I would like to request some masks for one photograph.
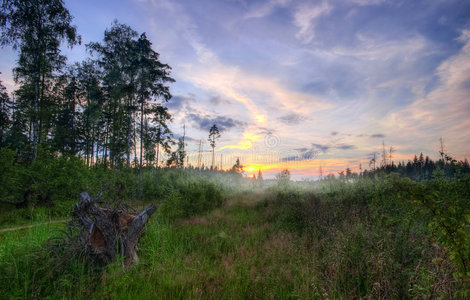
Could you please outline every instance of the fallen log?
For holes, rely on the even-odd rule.
[[[79,195],[79,201],[75,206],[72,215],[73,221],[80,227],[79,237],[79,241],[82,246],[86,247],[88,253],[98,258],[103,262],[107,264],[115,261],[119,256],[124,258],[123,262],[126,266],[137,261],[137,245],[139,238],[143,232],[145,225],[149,218],[156,210],[156,206],[152,204],[138,214],[137,215],[130,213],[123,209],[109,208],[103,208],[96,205],[96,202],[101,198],[103,191],[100,191],[95,197],[91,197],[86,190]]]

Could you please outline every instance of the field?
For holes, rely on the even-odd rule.
[[[122,198],[138,209],[151,202],[160,205],[156,215],[152,216],[139,243],[139,261],[135,266],[123,267],[120,261],[106,266],[91,265],[81,251],[71,251],[63,240],[65,223],[47,223],[56,220],[67,220],[74,201],[62,201],[52,207],[43,207],[16,209],[2,205],[1,228],[30,224],[38,226],[0,232],[0,282],[0,293],[3,299],[39,298],[146,299],[200,298],[223,299],[227,298],[340,299],[364,298],[383,299],[408,298],[465,299],[469,294],[470,204],[470,177],[464,176],[450,180],[444,178],[418,182],[392,175],[316,182],[268,181],[253,181],[234,174],[176,169],[146,170],[146,182],[152,182],[154,199],[149,193],[143,202],[132,200],[132,181],[123,187]],[[131,178],[133,174],[122,171],[118,177]],[[118,195],[108,194],[109,200]]]

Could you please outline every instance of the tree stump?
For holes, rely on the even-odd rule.
[[[123,257],[125,266],[137,261],[137,246],[138,240],[143,232],[145,225],[149,218],[156,210],[156,206],[152,204],[135,216],[122,209],[113,209],[98,207],[95,202],[100,199],[102,195],[101,190],[96,197],[91,198],[86,190],[79,195],[79,202],[75,205],[72,216],[73,220],[80,226],[79,241],[86,248],[89,253],[98,258],[103,262],[107,264],[115,261],[119,257]]]

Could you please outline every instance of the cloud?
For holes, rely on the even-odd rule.
[[[381,126],[399,135],[405,132],[413,144],[419,144],[422,148],[437,149],[437,141],[440,137],[444,137],[455,155],[462,157],[470,155],[468,142],[470,138],[468,128],[470,128],[470,103],[469,99],[470,89],[468,83],[470,79],[470,29],[462,31],[457,41],[462,44],[460,51],[447,59],[440,64],[436,71],[439,81],[435,88],[406,107],[390,114],[381,121]]]
[[[231,105],[232,103],[232,102],[220,96],[215,96],[210,98],[209,102],[214,105]]]
[[[318,5],[312,5],[305,3],[299,6],[296,11],[294,15],[294,25],[300,28],[295,37],[300,40],[306,44],[312,41],[315,36],[315,28],[320,17],[327,15],[330,13],[333,7],[329,5],[327,1],[323,1]]]
[[[261,135],[274,135],[272,134],[276,131],[273,129],[271,129],[263,127],[260,127],[258,128],[259,130],[258,134]]]
[[[356,149],[356,146],[355,145],[345,144],[339,144],[341,145],[336,145],[334,148],[342,150],[349,150]]]
[[[236,120],[226,116],[221,116],[211,117],[207,115],[202,115],[191,113],[187,115],[188,119],[198,128],[204,131],[208,131],[215,123],[221,133],[222,132],[232,129],[230,128],[243,128],[246,124],[246,123]]]
[[[446,139],[450,135],[449,145],[458,138],[468,142],[469,102],[463,96],[470,86],[470,78],[464,68],[468,61],[464,57],[465,33],[458,41],[454,40],[456,30],[465,24],[452,21],[446,24],[438,24],[441,16],[451,20],[456,8],[462,9],[462,5],[435,3],[427,9],[421,4],[413,4],[415,12],[405,3],[396,4],[389,1],[382,8],[383,0],[326,0],[308,1],[302,0],[284,1],[244,1],[244,5],[234,5],[233,1],[217,1],[209,12],[195,9],[199,4],[188,0],[176,2],[164,0],[178,8],[165,13],[177,23],[166,31],[178,48],[184,47],[184,56],[175,56],[173,67],[177,89],[197,93],[198,102],[191,107],[206,113],[200,117],[224,115],[231,119],[245,122],[244,132],[259,134],[261,128],[276,128],[276,134],[283,142],[283,147],[302,149],[311,141],[317,141],[315,150],[334,156],[353,153],[362,157],[377,146],[377,140],[387,138],[387,142],[401,148],[402,153],[410,153],[408,146],[421,147],[423,152],[436,147],[422,142],[441,135]],[[250,142],[237,130],[232,130],[226,137],[232,143],[246,147]],[[294,130],[285,124],[301,124],[299,116],[306,116],[308,126]],[[358,142],[348,138],[344,132],[352,133]],[[356,12],[353,17],[345,17],[352,9]],[[164,23],[154,21],[156,25],[165,28]],[[332,142],[342,136],[344,140]],[[459,17],[467,22],[469,17]],[[158,4],[161,0],[151,0]],[[358,137],[361,132],[369,132]],[[286,22],[290,16],[291,23]]]
[[[217,150],[219,151],[225,149],[236,149],[245,150],[249,149],[253,147],[253,143],[260,141],[262,137],[258,134],[250,132],[243,132],[243,137],[238,143],[224,146]]]
[[[366,6],[379,5],[386,2],[386,0],[350,0],[351,2],[360,6]]]
[[[188,104],[192,102],[195,102],[195,97],[194,95],[184,96],[176,95],[178,96],[174,96],[166,103],[166,107],[171,110],[179,110],[181,109]]]
[[[192,20],[190,16],[186,13],[183,5],[179,3],[173,1],[167,0],[156,0],[152,1],[148,1],[151,3],[158,9],[164,8],[168,11],[173,15],[177,16],[172,24],[174,26],[180,31],[182,36],[196,52],[198,60],[202,63],[207,63],[214,58],[215,54],[206,46],[198,32],[198,28]]]
[[[318,152],[322,151],[320,152],[327,153],[330,149],[349,150],[353,150],[358,148],[354,145],[350,144],[343,144],[345,143],[340,144],[336,144],[337,141],[334,141],[328,145],[322,144],[313,143],[312,146],[312,150]]]
[[[301,161],[315,159],[318,155],[318,151],[313,149],[310,149],[302,148],[300,149],[294,149],[297,150],[302,150],[304,151],[299,151],[299,154],[297,155],[293,155],[281,158],[281,161],[285,162],[292,161]]]
[[[294,113],[289,113],[289,114],[282,116],[278,118],[282,123],[290,125],[295,125],[300,123],[304,121],[306,119],[302,115]]]
[[[324,153],[326,153],[330,148],[330,146],[326,145],[319,144],[313,143],[312,142],[312,146],[313,148],[318,150]]]
[[[410,36],[399,39],[388,40],[382,37],[373,36],[361,33],[356,33],[357,45],[345,47],[337,46],[332,49],[332,53],[339,56],[347,56],[356,58],[367,61],[386,61],[397,57],[409,61],[413,54],[419,54],[422,56],[429,54],[431,48],[427,40],[422,36],[418,35]]]
[[[182,135],[175,133],[172,134],[174,140],[178,140],[178,139],[183,137]],[[186,135],[185,138],[184,136],[186,142],[190,141],[194,141],[197,140],[191,137]]]
[[[279,7],[283,7],[287,5],[292,1],[288,0],[268,0],[259,5],[257,5],[246,13],[244,16],[244,19],[257,18],[262,18],[267,16],[271,14],[275,9]]]

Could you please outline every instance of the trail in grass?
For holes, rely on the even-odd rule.
[[[24,229],[32,228],[38,226],[51,224],[60,223],[64,223],[70,220],[68,219],[65,219],[61,220],[55,220],[47,222],[40,223],[28,225],[18,226],[7,228],[0,229],[0,233],[11,231],[14,231]]]

